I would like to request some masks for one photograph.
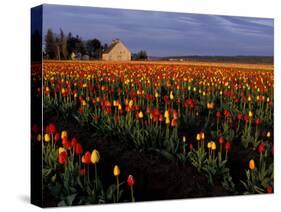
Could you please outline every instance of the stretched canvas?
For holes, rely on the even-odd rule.
[[[274,88],[273,43],[274,19],[263,18],[211,15],[71,6],[44,4],[31,9],[31,192],[31,203],[43,207],[49,207],[96,204],[134,202],[237,195],[274,193],[273,97]]]

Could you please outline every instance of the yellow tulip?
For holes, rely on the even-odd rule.
[[[200,141],[201,140],[201,136],[200,133],[197,133],[196,138],[197,141]]]
[[[210,149],[212,146],[212,142],[208,142],[207,144],[207,148]]]
[[[47,132],[44,136],[44,140],[45,142],[49,142],[51,139],[49,134]]]
[[[186,141],[186,137],[184,135],[183,137],[183,143],[187,142]]]
[[[174,98],[172,90],[170,93],[170,99],[173,100]]]
[[[143,118],[143,114],[141,110],[138,115],[138,116],[141,120]]]
[[[155,93],[155,98],[158,98],[159,96],[158,92]]]
[[[168,125],[170,122],[170,118],[168,117],[165,119],[165,123]]]
[[[270,138],[271,136],[271,132],[269,130],[266,135],[267,138]]]
[[[61,139],[64,140],[62,139],[67,138],[67,130],[66,132],[65,130],[61,132]]]
[[[249,96],[248,99],[249,103],[252,99],[251,96]]]
[[[100,159],[100,155],[98,151],[95,149],[94,149],[91,155],[91,162],[94,164],[98,163]]]
[[[167,109],[164,114],[165,119],[166,118],[169,117],[169,113]]]
[[[250,110],[248,116],[249,114],[249,118],[252,118],[253,116],[253,114]]]
[[[84,106],[84,108],[87,104],[87,103],[84,99],[82,102],[82,106]]]
[[[203,141],[205,139],[205,135],[204,132],[202,132],[201,131],[200,136]]]
[[[208,102],[207,104],[207,108],[211,110],[212,109],[214,109],[214,103],[212,102]]]
[[[118,166],[119,165],[115,165],[113,171],[114,176],[119,176],[120,174],[120,170]]]
[[[60,146],[58,150],[59,154],[63,152],[66,152],[65,148],[61,147]]]
[[[132,108],[133,104],[133,100],[130,100],[129,103],[129,108]]]
[[[214,142],[211,143],[211,148],[213,151],[216,150],[216,143]]]
[[[255,168],[255,162],[252,158],[249,162],[249,166],[250,170],[254,170]]]

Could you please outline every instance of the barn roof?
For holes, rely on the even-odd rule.
[[[114,39],[111,44],[103,53],[103,54],[107,54],[108,53],[119,43],[120,43],[129,51],[130,51],[124,44],[120,39]]]
[[[119,42],[115,42],[111,44],[103,53],[105,53],[105,54],[110,52],[118,43]]]

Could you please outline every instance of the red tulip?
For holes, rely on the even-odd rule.
[[[171,125],[172,127],[176,127],[177,125],[177,119],[172,119]]]
[[[65,137],[62,141],[62,143],[66,149],[71,149],[71,145],[67,138]]]
[[[225,149],[227,153],[229,152],[230,148],[230,143],[228,141],[225,145]]]
[[[193,146],[190,142],[189,147],[190,151],[192,151],[193,147]]]
[[[266,189],[267,193],[272,193],[273,191],[273,190],[272,186],[268,186]]]
[[[265,144],[264,143],[260,143],[258,146],[258,152],[261,154],[265,152]]]
[[[80,143],[77,143],[75,147],[75,151],[76,155],[81,155],[83,153],[83,149]]]
[[[54,138],[55,142],[59,141],[60,137],[60,133],[58,132],[56,133],[55,134]]]
[[[79,172],[80,176],[81,176],[85,175],[86,171],[86,169],[84,168],[82,169],[80,169]]]
[[[237,119],[240,120],[242,120],[243,117],[241,113],[239,112],[237,115]]]
[[[77,143],[78,143],[76,138],[72,138],[71,142],[71,146],[74,150],[76,147]]]
[[[217,119],[218,119],[222,116],[221,115],[220,111],[217,111],[216,114]]]
[[[129,175],[127,179],[127,183],[129,187],[131,187],[135,185],[135,180],[133,176],[131,175]]]
[[[261,121],[258,117],[256,120],[256,124],[257,126],[261,124]]]
[[[67,157],[68,159],[66,151],[64,151],[62,152],[58,155],[58,162],[63,165],[64,164],[67,162]]]
[[[224,143],[224,139],[221,135],[219,138],[219,143],[222,144]]]
[[[56,131],[56,127],[54,123],[50,123],[47,128],[48,128],[48,131],[52,134],[54,134]]]
[[[87,164],[89,164],[91,161],[91,153],[88,151],[83,155],[81,161],[82,159],[82,163]]]

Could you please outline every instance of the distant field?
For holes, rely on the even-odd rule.
[[[264,70],[269,70],[273,71],[274,69],[274,65],[270,64],[256,64],[248,63],[250,64],[244,63],[231,63],[213,62],[209,62],[189,61],[181,61],[183,62],[177,61],[112,61],[92,60],[87,61],[85,60],[45,60],[42,62],[47,63],[53,62],[58,63],[87,63],[116,64],[122,64],[126,63],[133,64],[161,64],[170,65],[168,64],[175,65],[184,65],[207,66],[212,67],[210,66],[217,67],[227,67],[251,69]]]

